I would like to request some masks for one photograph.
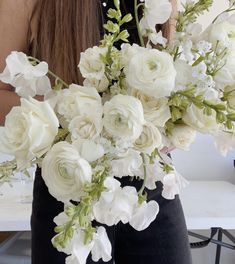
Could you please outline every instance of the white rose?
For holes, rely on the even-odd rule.
[[[184,150],[189,150],[189,146],[195,141],[196,135],[196,131],[190,127],[182,124],[183,125],[176,125],[172,130],[170,136],[169,134],[169,138],[172,144],[177,148]]]
[[[164,52],[154,49],[143,49],[143,51],[135,54],[130,60],[128,65],[124,68],[124,72],[126,76],[126,81],[128,85],[132,88],[139,90],[148,95],[157,98],[165,97],[170,95],[174,88],[175,84],[175,80],[176,72],[173,63],[173,59],[168,53]]]
[[[99,200],[93,205],[93,213],[95,218],[98,222],[103,223],[109,226],[116,225],[120,221],[125,224],[131,220],[133,213],[135,207],[138,201],[138,196],[136,188],[128,186],[121,188],[120,186],[120,182],[113,178],[109,177],[105,180],[104,184],[108,191],[103,191],[101,195]]]
[[[199,108],[193,105],[192,105],[188,108],[187,109],[186,113],[183,117],[183,120],[186,124],[190,126],[196,130],[202,133],[209,133],[214,134],[219,129],[219,125],[216,121],[216,113],[213,109],[212,111],[212,115],[209,116],[203,113],[203,109],[199,109]]]
[[[27,98],[29,96],[33,97],[36,95],[43,95],[47,93],[51,88],[49,79],[46,75],[48,71],[48,66],[46,62],[40,62],[37,66],[32,66],[25,54],[21,52],[13,51],[6,59],[6,67],[0,75],[0,79],[2,82],[10,84],[16,88],[16,92],[19,96]]]
[[[143,106],[144,110],[144,116],[146,120],[147,121],[151,122],[156,126],[160,127],[164,127],[165,123],[171,118],[171,114],[170,109],[168,105],[168,99],[166,98],[162,98],[158,99],[148,96],[140,91],[138,90],[132,89],[131,94],[132,95],[140,100]]]
[[[98,92],[102,92],[106,91],[109,86],[109,82],[106,76],[105,76],[100,80],[98,80],[94,78],[92,79],[85,79],[83,83],[84,86],[93,87],[95,87],[96,88]]]
[[[129,176],[135,176],[135,172],[139,169],[142,164],[142,159],[139,152],[136,151],[132,149],[128,149],[127,151],[123,153],[119,153],[115,159],[110,162],[111,170],[110,175],[118,177]]]
[[[75,117],[81,115],[86,115],[89,113],[95,112],[96,113],[102,115],[102,105],[101,98],[97,91],[94,87],[85,87],[73,84],[69,86],[69,89],[63,89],[60,93],[57,100],[56,110],[60,116],[61,116],[68,122],[69,122]]]
[[[146,122],[143,127],[143,130],[139,138],[135,141],[134,146],[135,149],[141,152],[148,153],[146,154],[151,154],[154,149],[156,148],[160,148],[162,144],[162,137],[160,132],[157,127],[155,127],[152,123],[148,122]]]
[[[68,128],[71,133],[71,136],[72,140],[81,139],[93,139],[97,138],[100,134],[102,130],[102,118],[101,113],[94,112],[92,115],[82,116],[77,116],[73,118],[69,124]]]
[[[81,53],[80,61],[78,66],[80,70],[83,77],[86,78],[90,79],[94,78],[101,81],[104,76],[105,70],[105,63],[101,60],[101,55],[105,55],[107,52],[107,48],[103,48],[95,46],[91,48],[88,48],[86,51]]]
[[[144,122],[144,117],[143,108],[141,102],[137,99],[131,96],[125,95],[115,95],[110,101],[107,101],[104,105],[104,116],[103,120],[104,126],[108,133],[115,137],[120,138],[124,141],[135,141],[140,135],[142,131]]]
[[[144,202],[140,205],[136,206],[135,210],[134,210],[132,218],[129,223],[130,223],[130,225],[138,231],[141,231],[145,229],[154,221],[156,217],[159,212],[159,206],[157,202],[153,200],[152,200],[147,203],[146,201]]]
[[[7,154],[14,155],[17,161],[17,167],[20,169],[31,167],[30,161],[35,157],[39,158],[49,150],[58,132],[59,123],[57,118],[53,110],[47,101],[40,102],[32,98],[27,99],[21,98],[21,106],[13,107],[6,117],[5,122],[5,126],[2,134],[0,138],[0,151]]]
[[[83,193],[82,191],[83,185],[87,182],[91,182],[92,171],[91,167],[87,161],[81,157],[76,147],[66,142],[62,141],[54,145],[46,155],[42,162],[42,176],[48,188],[51,195],[55,197],[58,201],[67,202],[70,200],[78,201]]]

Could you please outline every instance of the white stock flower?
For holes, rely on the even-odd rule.
[[[193,82],[192,73],[192,66],[187,63],[186,61],[179,59],[175,61],[174,65],[177,73],[176,77],[176,81],[175,90],[183,90],[187,88],[187,86]]]
[[[142,31],[149,29],[151,29],[155,28],[156,24],[162,24],[166,22],[170,17],[172,10],[172,6],[169,0],[157,0],[159,1],[153,0],[145,0],[144,16],[143,17],[140,21],[141,32]]]
[[[160,148],[162,145],[162,137],[160,132],[156,126],[155,126],[150,122],[146,122],[143,127],[143,130],[140,136],[134,143],[134,148],[139,151],[144,153],[151,154],[154,149],[156,148]]]
[[[124,141],[135,141],[140,135],[142,131],[144,122],[145,122],[144,117],[143,108],[141,102],[133,96],[123,95],[120,94],[115,96],[109,101],[104,104],[104,115],[103,122],[104,126],[108,133],[115,137],[120,138]]]
[[[95,79],[100,80],[104,77],[105,69],[105,63],[101,60],[101,55],[105,55],[107,51],[107,48],[103,48],[95,46],[91,48],[89,48],[84,52],[81,53],[81,56],[80,61],[78,66],[80,70],[83,77],[89,79]]]
[[[111,170],[110,174],[113,176],[120,177],[120,178],[124,176],[135,176],[135,172],[139,169],[142,164],[142,159],[139,152],[132,149],[128,149],[127,151],[123,153],[119,153],[115,159],[110,162]]]
[[[159,44],[163,46],[164,47],[166,46],[167,40],[167,39],[163,37],[162,32],[163,31],[158,31],[160,32],[152,32],[148,34],[148,37],[151,42],[155,45]]]
[[[176,148],[184,150],[189,150],[190,145],[195,141],[196,135],[196,131],[189,126],[185,125],[181,124],[183,125],[176,125],[171,131],[171,135],[170,133],[169,138],[171,142]]]
[[[97,138],[100,134],[102,130],[102,113],[92,112],[94,113],[74,117],[69,124],[68,128],[71,134],[71,137],[73,141],[77,139],[93,139]]]
[[[109,226],[116,225],[120,220],[124,224],[128,223],[131,219],[133,214],[134,209],[138,201],[138,197],[137,192],[135,187],[126,186],[122,188],[120,186],[120,182],[115,179],[111,177],[107,177],[104,184],[107,190],[102,192],[100,198],[93,206],[93,213],[96,220],[101,223],[105,224]]]
[[[216,121],[216,113],[213,109],[212,111],[212,115],[209,116],[203,113],[203,109],[200,109],[194,105],[191,105],[191,106],[187,108],[186,113],[183,117],[183,121],[188,125],[198,131],[202,133],[207,133],[214,134],[217,130],[218,132],[219,127],[218,123]]]
[[[17,161],[17,167],[20,169],[31,167],[31,162],[35,157],[39,158],[49,150],[58,132],[59,123],[57,118],[53,110],[50,106],[48,102],[40,102],[32,98],[27,99],[21,98],[21,106],[17,106],[13,107],[11,111],[7,115],[5,121],[5,126],[3,129],[2,134],[0,138],[0,151],[7,154],[14,155]]]
[[[111,254],[112,250],[111,244],[107,234],[106,230],[103,226],[99,226],[97,229],[97,230],[93,237],[94,244],[91,251],[92,256],[92,260],[96,262],[100,260],[98,259],[102,259],[105,262],[107,262],[111,260],[112,258]]]
[[[102,115],[102,107],[101,98],[97,91],[94,87],[85,87],[73,84],[69,86],[69,89],[63,89],[59,94],[57,102],[56,108],[55,108],[59,115],[63,117],[68,122],[69,122],[75,117],[81,115],[86,115],[89,113],[94,113]]]
[[[50,194],[54,196],[58,201],[67,202],[70,200],[78,201],[83,193],[82,190],[84,184],[91,181],[92,172],[91,167],[87,161],[81,157],[76,147],[66,142],[61,141],[53,146],[46,155],[42,162],[42,176],[49,190]]]
[[[176,171],[174,171],[164,176],[162,180],[163,186],[162,196],[166,199],[171,200],[175,198],[175,194],[176,195],[180,194],[181,190],[186,187],[189,183],[185,178]]]
[[[164,127],[165,124],[171,117],[170,109],[168,105],[168,99],[163,97],[163,98],[158,99],[148,96],[142,92],[138,90],[132,89],[131,94],[133,96],[139,99],[141,102],[143,106],[144,110],[144,116],[146,120],[147,121],[151,122],[156,126],[160,127]]]
[[[160,98],[165,96],[169,96],[174,89],[176,72],[173,63],[173,59],[168,53],[160,51],[156,49],[143,49],[142,51],[135,54],[131,57],[129,62],[125,68],[124,66],[124,72],[126,76],[126,81],[128,85],[132,88],[139,90],[148,95],[156,98]]]
[[[51,90],[51,87],[49,79],[46,75],[48,71],[48,66],[46,62],[40,62],[37,66],[32,66],[25,54],[21,52],[13,51],[6,59],[6,67],[0,75],[0,80],[5,83],[7,83],[15,87],[16,89],[15,91],[19,96],[27,98],[29,96],[33,97],[36,95],[44,95]]]
[[[159,206],[157,202],[153,200],[152,200],[148,202],[144,201],[141,205],[138,204],[134,210],[133,215],[129,223],[132,227],[138,231],[141,231],[147,228],[155,219],[159,211]]]

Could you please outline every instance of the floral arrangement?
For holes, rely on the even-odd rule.
[[[76,84],[68,84],[49,70],[46,62],[41,62],[20,52],[13,51],[6,59],[6,68],[0,75],[0,80],[15,87],[15,91],[21,96],[21,105],[14,107],[6,117],[4,129],[0,137],[0,151],[15,156],[14,160],[4,162],[0,166],[0,182],[10,181],[13,174],[19,171],[27,174],[27,169],[36,163],[42,170],[42,176],[52,196],[64,203],[64,211],[54,218],[56,235],[51,241],[58,250],[67,253],[66,263],[74,263],[84,264],[91,251],[93,261],[110,261],[112,248],[105,229],[102,225],[94,226],[94,221],[111,226],[119,222],[128,223],[138,231],[146,229],[157,216],[159,209],[158,203],[148,199],[145,188],[152,190],[156,188],[156,182],[161,181],[163,185],[162,197],[172,200],[188,182],[176,170],[170,158],[161,150],[165,147],[173,146],[187,151],[198,132],[210,134],[215,138],[217,148],[225,155],[229,149],[234,148],[235,90],[235,17],[229,13],[234,10],[235,1],[229,1],[229,8],[219,15],[204,32],[196,21],[197,17],[211,6],[213,0],[186,1],[176,19],[176,32],[171,42],[164,38],[161,31],[156,31],[156,25],[165,23],[170,17],[172,10],[169,0],[135,0],[135,18],[128,14],[121,13],[119,0],[114,0],[115,8],[107,10],[109,19],[104,26],[107,32],[99,45],[82,52],[78,67],[84,79],[83,86]],[[128,43],[129,34],[124,26],[135,19],[141,45]],[[121,187],[119,179],[126,176],[142,180],[142,187],[138,190],[132,186]],[[36,95],[45,95],[43,103],[33,99]],[[116,48],[115,43],[123,42],[120,49]],[[48,76],[55,78],[55,84],[51,83]],[[139,19],[140,8],[143,16]]]

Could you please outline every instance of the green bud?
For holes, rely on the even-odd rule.
[[[128,42],[127,38],[129,37],[129,34],[127,30],[124,30],[118,35],[117,40],[119,40],[119,39],[123,41]]]
[[[230,113],[232,114],[228,114],[227,117],[229,120],[234,121],[235,121],[235,113]]]
[[[229,130],[232,130],[234,126],[233,125],[232,121],[228,120],[227,119],[226,126]]]
[[[104,24],[103,27],[107,30],[112,33],[115,33],[119,31],[119,25],[115,23],[111,22],[113,21],[108,21],[107,24]]]
[[[117,16],[117,10],[110,8],[108,11],[107,17],[108,16],[110,18],[116,18]]]
[[[114,4],[117,10],[120,10],[120,0],[114,0]]]
[[[216,119],[218,123],[224,123],[222,122],[226,121],[226,117],[224,113],[220,112],[217,112],[216,115]]]
[[[212,109],[210,107],[206,107],[203,109],[203,113],[208,116],[211,116],[212,114]]]
[[[174,107],[172,107],[172,114],[171,112],[172,116],[172,121],[174,122],[179,119],[182,118],[182,113],[181,112],[178,108]]]
[[[126,15],[122,18],[121,23],[122,24],[130,22],[133,18],[131,14],[128,14]]]

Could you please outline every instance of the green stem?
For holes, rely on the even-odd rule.
[[[57,80],[66,87],[67,87],[70,85],[68,84],[62,79],[54,73],[52,71],[48,70],[48,74],[52,76],[55,80]],[[42,62],[41,61],[31,56],[28,56],[28,59],[38,63]]]
[[[142,5],[138,5],[137,2],[137,0],[133,0],[136,2],[134,2],[135,8],[135,16],[136,24],[138,32],[140,43],[142,47],[145,47],[144,42],[144,41],[143,37],[141,33],[139,20],[138,13],[138,8]]]
[[[144,173],[144,178],[143,183],[140,190],[139,189],[138,194],[142,195],[140,194],[142,194],[144,190],[147,177],[146,165],[145,160],[145,156],[142,152],[141,154],[142,159],[143,163]]]
[[[218,15],[216,17],[212,22],[212,24],[214,24],[216,20],[217,20],[219,16],[225,13],[227,13],[235,10],[235,8],[229,7],[229,8],[222,12]]]

